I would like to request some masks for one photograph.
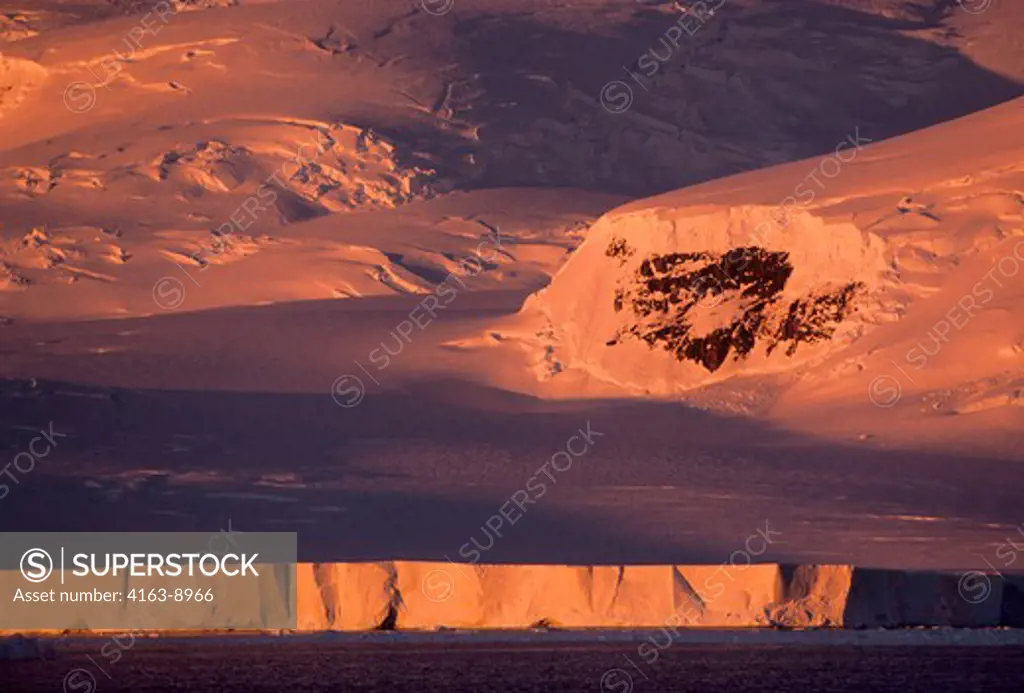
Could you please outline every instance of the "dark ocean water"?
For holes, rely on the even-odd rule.
[[[222,693],[334,691],[423,691],[451,693],[585,691],[593,693],[752,691],[799,693],[807,691],[919,691],[923,693],[950,691],[1020,691],[1024,682],[1024,647],[786,647],[678,644],[657,653],[657,659],[629,644],[410,644],[262,643],[240,644],[137,641],[126,647],[100,640],[79,644],[50,661],[0,662],[0,692],[93,693],[179,691]]]

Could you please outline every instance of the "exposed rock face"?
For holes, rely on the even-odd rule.
[[[648,393],[669,394],[731,375],[787,370],[826,354],[833,344],[844,345],[873,319],[874,301],[887,273],[883,240],[846,223],[827,223],[807,212],[791,213],[782,224],[770,207],[697,207],[676,209],[652,208],[634,212],[628,207],[605,216],[593,226],[588,237],[547,288],[533,295],[522,308],[524,317],[535,320],[535,342],[561,364]]]
[[[746,357],[760,342],[765,343],[767,355],[784,342],[789,342],[785,355],[792,356],[800,342],[811,343],[829,339],[852,307],[851,300],[862,283],[852,282],[836,289],[819,289],[813,294],[784,303],[782,293],[793,271],[788,253],[768,251],[759,247],[740,247],[721,255],[704,252],[653,255],[643,260],[634,277],[615,294],[614,305],[616,312],[628,306],[636,320],[624,332],[639,338],[652,347],[660,346],[680,360],[694,361],[711,372],[718,370],[730,355],[736,360]],[[695,321],[702,308],[707,315],[717,313],[715,323],[701,332]],[[615,257],[629,251],[624,239],[613,239],[606,254]],[[613,346],[621,336],[608,342]]]
[[[864,289],[864,284],[860,282],[850,282],[836,289],[821,289],[803,298],[792,301],[787,307],[781,324],[775,333],[775,342],[768,346],[768,354],[782,342],[789,342],[786,352],[787,357],[795,354],[797,345],[802,342],[810,344],[831,339],[840,323],[848,316],[853,308],[853,301],[858,291]]]

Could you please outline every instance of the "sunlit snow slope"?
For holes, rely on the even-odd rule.
[[[604,215],[549,286],[530,298],[509,332],[522,335],[541,379],[552,381],[578,370],[637,394],[676,395],[712,408],[779,417],[810,430],[845,429],[870,434],[878,425],[903,427],[908,435],[978,435],[977,447],[998,446],[1019,458],[1024,405],[1024,101],[1017,100],[984,112],[883,143],[867,144],[864,133],[853,133],[834,154],[718,181],[633,203]],[[735,401],[740,391],[752,395],[749,401]]]
[[[730,0],[683,39],[678,3],[625,0],[457,0],[444,12],[419,0],[179,2],[154,20],[159,1],[1,0],[0,10],[0,464],[6,464],[48,426],[64,435],[48,457],[7,485],[0,509],[3,530],[213,530],[229,520],[242,531],[297,530],[304,563],[443,561],[474,541],[492,544],[478,565],[664,566],[718,564],[766,521],[784,535],[759,559],[769,564],[937,571],[1007,568],[995,549],[1021,528],[1024,235],[1024,54],[1019,1],[995,0],[978,13],[953,2]],[[498,541],[484,523],[540,478],[546,490]],[[578,430],[600,432],[568,471],[555,475],[548,464]],[[473,606],[461,623],[501,623]],[[763,591],[744,618],[783,598]],[[598,600],[586,617],[609,623],[608,602]],[[328,623],[314,598],[310,623]]]

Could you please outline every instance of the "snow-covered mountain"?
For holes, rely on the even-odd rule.
[[[763,572],[704,625],[824,622],[845,609],[906,596],[884,581],[917,569],[934,588],[920,622],[970,621],[975,611],[939,610],[958,585],[934,572],[992,567],[994,549],[1019,527],[1024,447],[1024,59],[1019,0],[736,0],[705,4],[625,0],[272,0],[204,1],[0,0],[0,449],[10,460],[47,424],[66,435],[45,462],[0,487],[0,525],[6,530],[195,529],[230,516],[238,527],[300,531],[309,626],[331,627],[325,595],[337,590],[372,625],[402,579],[414,590],[426,571],[483,533],[496,545],[469,574],[462,624],[512,624],[553,613],[596,625],[636,625],[661,614],[646,595],[674,604],[702,567],[722,561],[767,518],[786,538],[757,559]],[[498,542],[481,525],[542,477],[547,491]],[[578,465],[556,476],[569,435],[598,430]],[[443,621],[422,598],[402,622],[436,626]],[[894,571],[871,593],[874,568]],[[570,606],[542,601],[546,584]]]

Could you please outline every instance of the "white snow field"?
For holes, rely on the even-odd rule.
[[[0,525],[3,531],[277,530],[299,532],[302,630],[396,627],[656,626],[692,601],[692,626],[997,624],[1019,619],[1024,517],[1024,60],[1021,2],[730,0],[702,18],[680,14],[683,3],[601,0],[149,1],[0,1]],[[693,582],[743,551],[755,565],[712,604]],[[451,598],[434,601],[426,584],[434,569],[454,578]],[[759,531],[772,533],[761,552],[746,546]]]

